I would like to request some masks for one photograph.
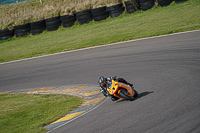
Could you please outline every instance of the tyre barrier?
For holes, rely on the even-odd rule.
[[[140,4],[139,0],[135,0],[135,3],[134,4],[137,10],[141,10]]]
[[[7,27],[6,29],[0,30],[0,40],[8,40],[6,39],[10,38],[14,36],[14,30],[9,30]]]
[[[160,4],[161,7],[170,5],[173,1],[174,0],[157,0],[159,6]]]
[[[155,5],[155,1],[153,0],[140,0],[140,5],[142,10],[145,11],[150,9]]]
[[[68,27],[72,27],[76,21],[76,16],[74,15],[64,15],[60,17],[62,25],[64,25],[62,26],[67,28]]]
[[[99,21],[107,19],[109,16],[109,14],[106,10],[106,6],[102,6],[104,7],[94,8],[96,9],[91,9],[92,14],[94,21]]]
[[[14,26],[14,30],[9,30],[8,28],[1,30],[0,31],[0,41],[5,40],[14,36],[18,37],[22,37],[27,35],[31,33],[32,35],[36,35],[41,33],[45,30],[50,31],[54,31],[58,29],[61,24],[65,27],[69,27],[73,26],[77,19],[80,25],[88,23],[94,19],[94,21],[99,21],[107,19],[110,16],[112,18],[118,17],[120,15],[124,12],[126,6],[126,11],[129,13],[133,13],[137,10],[136,9],[145,11],[152,8],[155,4],[155,0],[135,0],[136,4],[135,7],[131,1],[128,1],[124,2],[125,6],[124,8],[123,3],[120,3],[109,7],[105,6],[93,9],[86,10],[75,13],[77,14],[71,15],[67,15],[54,17],[39,21],[25,24],[23,25]],[[177,3],[181,3],[189,0],[156,0],[161,7],[170,5],[173,1]]]
[[[46,19],[45,20],[46,27],[47,31],[53,31],[58,30],[58,29],[61,24],[60,16],[55,16],[57,17],[54,17]]]
[[[36,35],[41,33],[45,30],[46,30],[45,20],[43,20],[39,21],[30,23],[30,27],[31,31],[29,32],[33,35]]]
[[[126,10],[130,15],[130,13],[134,13],[136,10],[136,9],[132,2],[131,1],[127,1],[125,2],[124,2],[126,9]]]
[[[29,33],[30,35],[30,23],[27,23],[27,24],[15,26],[14,27],[15,30],[14,30],[16,37],[23,37],[28,35]]]
[[[189,0],[175,0],[176,3],[180,3],[188,1]]]
[[[124,12],[125,8],[125,6],[124,8],[122,3],[119,4],[115,5],[107,7],[106,6],[106,11],[110,12],[109,13],[109,16],[112,18],[118,17],[120,15]]]
[[[86,24],[93,20],[91,9],[82,11],[76,13],[76,17],[80,25]]]

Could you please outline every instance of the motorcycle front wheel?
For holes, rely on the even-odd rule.
[[[130,95],[128,91],[124,89],[121,89],[120,93],[119,91],[119,96],[127,100],[131,100],[131,101],[135,99]]]

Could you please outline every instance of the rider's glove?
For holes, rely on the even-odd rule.
[[[105,97],[109,96],[108,95],[104,89],[102,88],[100,88],[101,93],[102,92]]]

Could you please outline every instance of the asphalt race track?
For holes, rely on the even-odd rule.
[[[99,76],[117,76],[122,77],[133,83],[135,88],[139,93],[139,97],[134,101],[125,101],[113,102],[107,98],[105,102],[95,109],[73,121],[50,132],[53,133],[126,133],[130,133],[134,132],[139,133],[200,133],[200,30],[196,31],[179,34],[132,41],[111,45],[66,53],[10,63],[0,64],[0,92],[5,91],[62,85],[83,84],[88,84],[97,85],[97,80]]]

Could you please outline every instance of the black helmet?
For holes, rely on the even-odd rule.
[[[102,76],[100,76],[98,80],[99,85],[100,84],[104,84],[105,78]]]

